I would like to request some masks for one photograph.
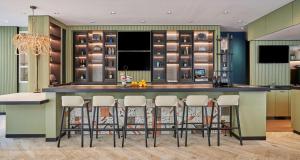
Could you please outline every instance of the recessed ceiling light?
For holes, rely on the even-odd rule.
[[[241,30],[244,30],[245,29],[244,26],[241,26]]]
[[[145,23],[146,21],[145,20],[141,20],[140,23]]]
[[[239,19],[238,22],[239,23],[243,23],[243,20]]]
[[[112,12],[109,14],[114,15],[117,13],[115,11],[110,11]]]
[[[225,15],[229,14],[229,10],[224,10],[223,13]]]
[[[172,14],[172,10],[168,10],[167,13],[168,14]]]

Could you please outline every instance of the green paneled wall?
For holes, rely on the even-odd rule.
[[[73,80],[73,40],[72,42],[73,31],[88,30],[107,30],[128,31],[141,31],[162,30],[214,30],[215,32],[215,44],[217,44],[216,41],[216,37],[220,37],[220,26],[216,25],[91,25],[87,26],[70,26],[67,28],[67,32],[66,61],[66,69],[67,73],[66,78],[67,82],[72,82]],[[130,73],[140,79],[146,79],[144,80],[151,78],[151,73],[146,74],[143,72],[138,72],[134,73]],[[216,46],[215,48],[215,54],[216,52]]]
[[[17,34],[17,27],[6,27],[0,26],[0,92],[1,96],[3,94],[12,93],[17,91],[17,58],[16,51],[12,43],[12,39],[15,34]],[[0,112],[5,112],[5,108],[4,106],[0,106]]]
[[[253,85],[269,85],[273,83],[277,85],[290,85],[290,73],[289,64],[285,63],[286,64],[266,64],[258,63],[258,56],[259,51],[258,47],[261,45],[299,45],[300,41],[250,41],[250,84]]]
[[[299,25],[300,23],[300,0],[296,0],[292,2],[278,9],[277,9],[270,13],[252,22],[247,25],[248,33],[248,40],[254,40],[259,38],[262,36],[270,34],[295,25]]]

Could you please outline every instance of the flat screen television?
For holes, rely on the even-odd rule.
[[[150,51],[151,45],[151,41],[150,32],[118,32],[118,50],[121,51],[135,50],[135,51],[139,50],[143,50]]]
[[[124,71],[124,66],[126,66],[127,70],[132,70],[136,71],[145,70],[150,70],[150,52],[119,52],[118,55],[118,70],[122,71],[123,69]]]
[[[263,46],[259,46],[259,63],[289,63],[289,46],[285,45],[275,45],[277,46],[271,45],[261,45]]]

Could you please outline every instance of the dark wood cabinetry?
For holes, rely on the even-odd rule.
[[[207,83],[212,80],[214,69],[214,31],[170,30],[164,31],[151,31],[151,83]],[[74,34],[74,81],[81,83],[117,83],[118,75],[118,41],[118,31],[76,31]]]
[[[87,82],[100,83],[116,83],[117,75],[117,68],[116,70],[117,64],[117,32],[109,31],[104,32],[102,31],[79,31],[74,33],[74,81],[81,83]]]

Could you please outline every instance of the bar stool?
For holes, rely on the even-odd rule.
[[[70,131],[81,131],[81,147],[85,146],[84,145],[84,137],[83,139],[84,134],[83,131],[85,130],[84,127],[84,109],[86,106],[87,113],[88,125],[89,129],[88,130],[90,134],[90,139],[91,137],[91,133],[90,120],[88,108],[88,102],[85,102],[83,98],[80,96],[63,96],[61,97],[62,101],[62,113],[60,133],[59,134],[57,147],[60,147],[60,143],[63,131],[67,131],[68,133],[68,139],[70,136]],[[74,124],[70,124],[70,113],[72,108],[81,108],[81,128],[70,128],[71,125],[76,125]],[[68,109],[68,126],[66,129],[64,126],[64,117],[66,109]]]
[[[177,147],[179,147],[179,140],[178,129],[177,118],[177,114],[176,107],[177,109],[178,101],[177,96],[169,95],[162,95],[160,96],[156,96],[155,101],[154,118],[154,147],[156,147],[156,143],[157,131],[174,131],[177,138]],[[158,128],[157,125],[158,108],[161,107],[173,107],[174,119],[174,124],[173,122],[174,128]]]
[[[122,143],[122,147],[124,147],[124,141],[127,134],[127,131],[145,131],[145,144],[146,148],[148,146],[147,142],[148,134],[147,114],[146,105],[146,97],[144,96],[125,96],[124,99],[125,112],[124,121],[123,132]],[[135,124],[137,123],[132,124],[128,124],[127,119],[128,121],[128,108],[140,108],[143,107],[144,109],[144,124]],[[144,129],[140,128],[127,128],[128,125],[144,125]]]
[[[182,137],[183,127],[185,123],[185,146],[187,146],[187,131],[190,130],[198,130],[202,131],[202,135],[204,138],[204,132],[206,129],[208,137],[208,143],[209,147],[211,145],[210,142],[209,134],[208,117],[207,109],[208,103],[208,96],[204,95],[188,95],[186,99],[184,101],[183,117],[181,133],[181,137]],[[201,107],[202,111],[202,122],[198,123],[189,123],[188,120],[188,115],[189,107]],[[200,124],[203,126],[200,128],[188,128],[188,125],[191,124],[195,126],[196,124]],[[205,126],[204,119],[205,117],[206,124],[207,124],[205,129]],[[205,109],[205,113],[204,115],[204,111]],[[184,122],[184,118],[185,116],[185,120]]]
[[[116,145],[116,141],[115,134],[116,130],[118,132],[118,138],[120,138],[119,128],[118,111],[117,100],[115,100],[113,96],[93,96],[92,104],[94,109],[93,114],[92,128],[92,132],[91,134],[92,136],[90,140],[90,147],[92,147],[93,136],[93,132],[96,131],[96,138],[98,138],[98,131],[113,131],[113,142],[114,148]],[[112,107],[113,113],[112,112],[113,119],[113,123],[99,123],[99,108],[101,108],[102,107]],[[106,128],[107,125],[112,125],[113,127],[113,129],[109,128]],[[96,129],[94,128],[95,118],[96,117],[97,117],[96,121]],[[98,128],[99,126],[104,125],[104,128]],[[117,126],[117,130],[116,129],[115,126]],[[96,115],[97,113],[97,116]]]
[[[213,118],[212,118],[211,118],[209,135],[211,132],[211,130],[217,130],[217,141],[218,147],[220,144],[220,130],[229,130],[230,132],[230,136],[232,136],[232,130],[237,129],[239,134],[239,137],[240,145],[243,145],[242,138],[240,123],[239,110],[239,95],[223,95],[219,96],[216,102],[217,108],[217,128],[212,128],[213,120]],[[229,107],[230,111],[230,115],[229,127],[223,128],[220,127],[220,122],[221,124],[220,117],[221,117],[220,113],[220,109],[225,107]],[[235,109],[236,113],[237,127],[233,127],[232,124],[232,109]],[[211,117],[213,117],[214,106],[213,104],[211,115]]]

